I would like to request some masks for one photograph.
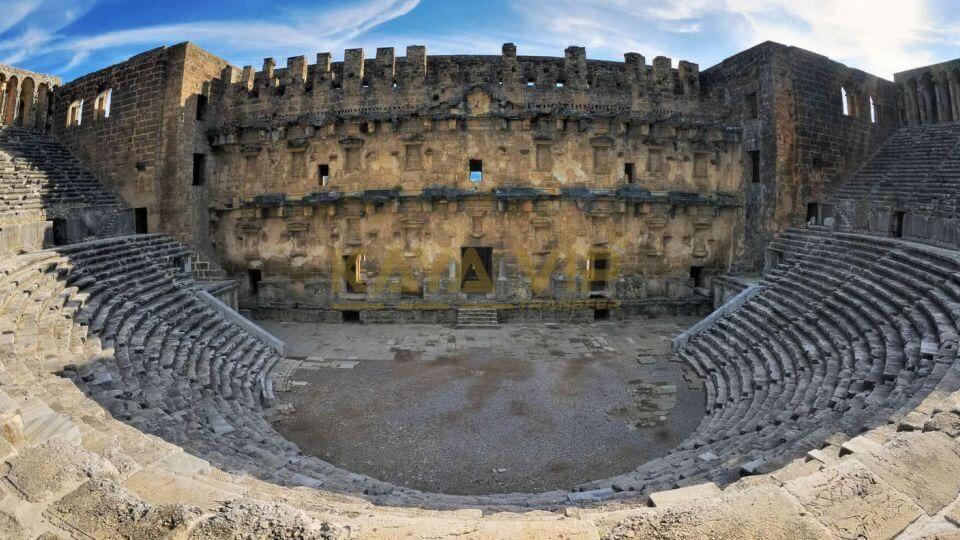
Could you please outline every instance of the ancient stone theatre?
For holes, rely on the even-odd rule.
[[[507,42],[498,55],[430,55],[424,45],[319,53],[239,67],[189,42],[159,47],[66,83],[57,78],[0,64],[0,475],[0,536],[14,538],[168,538],[629,537],[942,538],[960,536],[960,59],[912,69],[887,80],[807,50],[767,41],[703,69],[695,62],[626,51],[621,62],[591,59],[583,46],[569,46],[555,57],[528,56]]]

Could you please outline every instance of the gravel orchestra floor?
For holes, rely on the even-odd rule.
[[[262,324],[287,342],[290,352],[279,371],[293,370],[278,399],[294,408],[275,423],[278,430],[304,450],[344,468],[396,484],[434,492],[465,494],[549,491],[623,473],[677,445],[701,421],[705,396],[701,381],[683,367],[669,351],[669,337],[696,321],[692,318],[661,319],[574,325],[542,323],[510,324],[491,329],[460,329],[435,325],[316,325],[267,321]]]

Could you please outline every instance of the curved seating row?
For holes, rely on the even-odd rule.
[[[818,446],[835,432],[852,436],[903,417],[934,389],[956,390],[957,378],[944,376],[957,370],[958,328],[960,321],[960,253],[887,239],[813,229],[790,229],[770,245],[782,261],[765,275],[762,292],[691,340],[678,352],[706,382],[706,415],[696,431],[671,454],[644,464],[634,472],[611,480],[583,484],[582,489],[613,488],[647,492],[707,481],[727,483],[747,473],[772,470]]]
[[[40,132],[26,128],[8,126],[0,129],[0,215],[39,212],[52,213],[59,209],[79,207],[118,207],[122,204],[114,192],[104,187],[70,152],[67,148],[52,138]]]
[[[847,200],[857,202],[892,203],[902,207],[913,207],[923,204],[936,205],[938,201],[955,205],[960,184],[960,162],[957,152],[960,147],[960,124],[936,124],[901,128],[893,134],[865,164],[833,193],[832,198],[839,201]]]

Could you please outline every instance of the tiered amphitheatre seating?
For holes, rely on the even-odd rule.
[[[852,435],[903,417],[934,389],[956,391],[960,363],[956,362],[960,319],[960,253],[894,240],[816,230],[791,229],[770,246],[783,255],[782,263],[768,272],[763,281],[765,290],[688,342],[679,353],[707,382],[706,416],[691,437],[671,454],[645,464],[633,473],[607,481],[585,484],[582,489],[599,489],[605,486],[646,491],[670,488],[708,480],[725,483],[746,472],[770,471],[807,450],[817,448],[828,436],[839,432]]]
[[[276,483],[324,487],[339,492],[365,493],[371,496],[414,501],[431,499],[442,505],[447,498],[399,488],[339,469],[317,458],[306,456],[273,429],[262,415],[266,374],[279,358],[275,351],[214,309],[199,296],[200,287],[181,268],[190,251],[164,235],[132,235],[81,243],[4,259],[0,267],[0,346],[13,352],[2,365],[3,371],[20,374],[18,392],[37,397],[39,374],[55,374],[68,378],[116,419],[208,459],[227,471],[250,474]],[[39,430],[78,438],[78,429],[58,416],[38,421]],[[544,497],[561,502],[563,495],[555,492]],[[101,433],[106,428],[98,422],[93,429]],[[45,400],[37,404],[46,412]]]
[[[923,203],[928,204],[941,200],[956,201],[960,186],[960,124],[933,124],[904,127],[895,132],[865,164],[846,182],[838,188],[831,197],[838,201],[875,202],[891,204],[900,207],[908,207]]]
[[[0,129],[0,215],[44,212],[49,215],[79,207],[116,207],[121,204],[116,194],[99,183],[97,179],[72,155],[68,149],[50,136],[31,129],[8,126]]]

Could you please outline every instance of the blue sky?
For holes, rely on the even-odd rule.
[[[364,47],[371,58],[377,46],[395,46],[400,56],[408,44],[425,44],[429,54],[499,54],[501,43],[516,42],[519,54],[560,56],[567,45],[585,45],[588,58],[622,60],[624,52],[636,51],[651,59],[658,54],[693,61],[705,68],[745,48],[768,39],[806,48],[890,79],[895,71],[960,57],[960,6],[956,0],[531,0],[364,0],[282,1],[227,0],[0,0],[0,62],[60,76],[66,81],[154,47],[189,40],[237,65],[260,65],[264,57],[273,56],[282,67],[286,57],[329,51],[339,60],[345,48]]]

